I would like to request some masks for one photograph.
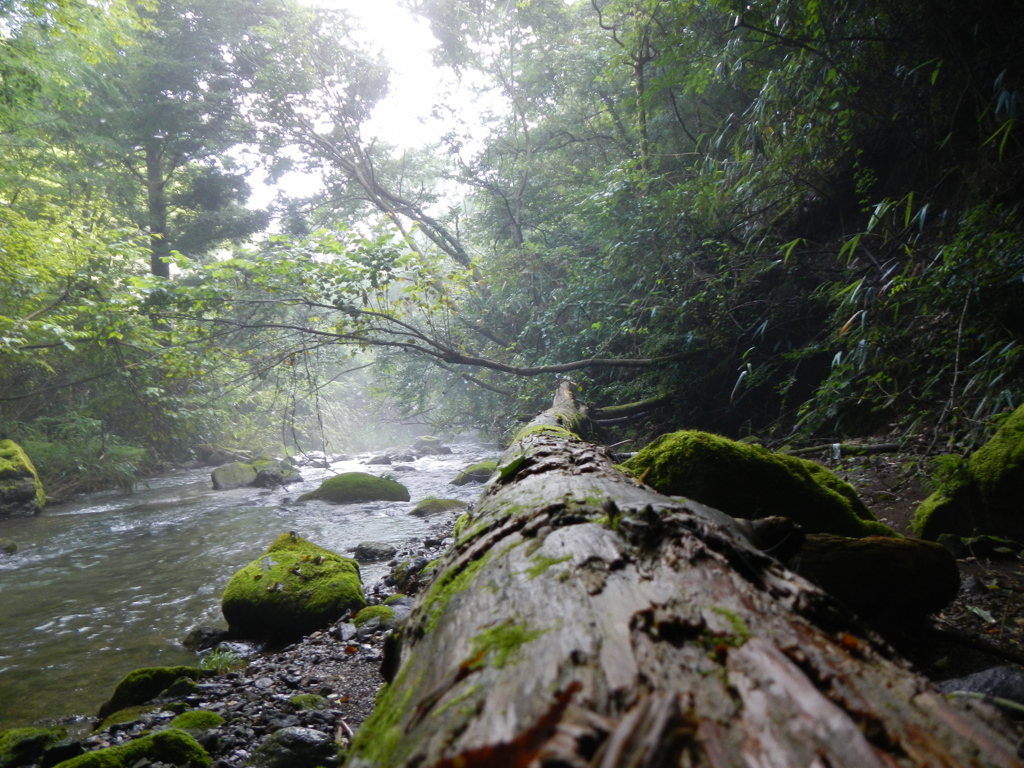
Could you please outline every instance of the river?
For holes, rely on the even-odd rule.
[[[97,494],[47,509],[33,518],[0,521],[0,536],[17,541],[20,550],[13,556],[0,556],[0,729],[30,725],[40,719],[93,714],[123,675],[141,666],[195,664],[196,656],[182,648],[179,641],[195,624],[225,626],[220,613],[220,594],[234,572],[260,555],[279,534],[292,530],[320,546],[346,555],[361,541],[385,541],[408,551],[450,517],[418,518],[407,514],[417,502],[429,496],[474,501],[481,489],[477,485],[454,487],[449,482],[465,465],[496,456],[495,448],[471,443],[454,444],[452,455],[423,457],[407,464],[417,471],[397,472],[387,465],[368,467],[356,460],[333,463],[330,470],[302,468],[303,482],[274,490],[246,488],[214,492],[208,468],[176,472],[149,480],[131,495]],[[327,477],[346,471],[392,474],[410,490],[410,503],[381,502],[344,505],[292,501]],[[386,563],[362,565],[363,584],[368,593],[388,570]]]

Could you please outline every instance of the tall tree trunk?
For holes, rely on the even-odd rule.
[[[146,182],[151,254],[151,271],[154,276],[169,278],[170,272],[168,259],[171,253],[167,230],[168,208],[165,180],[162,167],[162,146],[160,142],[152,141],[146,144]]]
[[[441,561],[436,577],[418,598],[413,614],[385,658],[388,685],[381,693],[374,713],[354,739],[348,766],[482,767],[745,766],[771,767],[1020,766],[1008,727],[948,702],[879,639],[830,598],[743,539],[731,518],[697,503],[664,497],[614,469],[605,450],[571,435],[581,422],[568,384],[562,385],[552,409],[523,430],[500,460],[464,532]]]

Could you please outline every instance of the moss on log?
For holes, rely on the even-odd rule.
[[[952,705],[835,600],[738,536],[724,514],[697,503],[666,498],[613,469],[607,451],[566,434],[574,426],[564,410],[527,430],[504,454],[456,545],[441,559],[435,579],[418,596],[413,612],[384,659],[388,679],[373,714],[356,735],[346,763],[349,767],[544,766],[857,766],[1020,766],[1010,729]]]

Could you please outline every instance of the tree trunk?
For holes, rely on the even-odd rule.
[[[614,469],[605,450],[570,434],[581,424],[568,383],[562,383],[553,408],[521,431],[499,462],[463,533],[440,563],[437,576],[419,596],[411,618],[385,655],[385,674],[391,681],[378,698],[375,712],[353,740],[348,766],[440,767],[516,766],[746,766],[771,767],[1020,766],[1007,725],[947,701],[839,604],[743,539],[731,518],[697,503],[664,497]]]
[[[151,248],[151,272],[154,276],[168,278],[170,273],[168,259],[171,253],[167,230],[168,206],[165,180],[162,167],[162,145],[156,141],[151,141],[146,144],[146,181],[150,244]]]

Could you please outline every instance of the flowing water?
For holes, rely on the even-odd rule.
[[[328,470],[304,468],[302,483],[271,491],[249,488],[214,492],[208,470],[181,471],[153,479],[130,496],[96,494],[25,519],[0,521],[0,536],[18,542],[18,554],[0,558],[0,729],[29,725],[40,719],[93,714],[125,673],[142,666],[194,664],[197,657],[180,646],[180,639],[196,624],[225,626],[219,610],[220,593],[234,572],[255,558],[281,533],[294,531],[318,545],[345,555],[362,540],[393,543],[401,552],[417,545],[438,525],[439,518],[417,518],[407,514],[415,503],[429,496],[473,501],[480,493],[479,485],[453,486],[448,482],[467,464],[495,456],[496,450],[475,444],[454,444],[452,455],[424,457],[408,464],[415,472],[396,472],[389,466],[367,467],[356,461],[337,462]],[[410,503],[381,502],[344,505],[291,501],[325,478],[344,471],[391,473],[410,490]],[[387,565],[381,563],[362,566],[363,583],[368,592],[388,572]]]

